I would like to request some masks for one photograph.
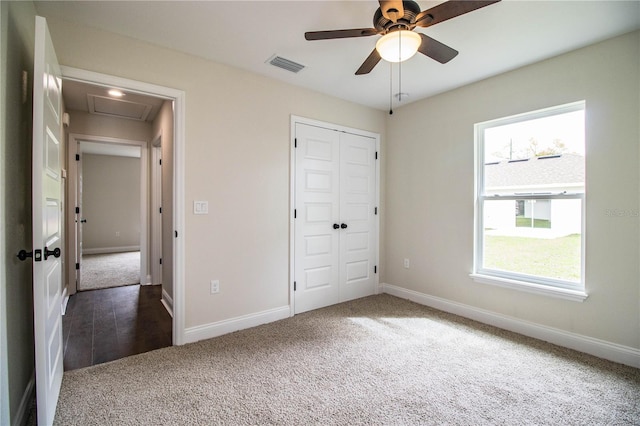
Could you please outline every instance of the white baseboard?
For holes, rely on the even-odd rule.
[[[140,245],[136,246],[130,246],[112,247],[90,248],[84,248],[82,251],[83,254],[101,254],[118,253],[123,252],[140,251]]]
[[[290,317],[290,308],[288,305],[282,307],[229,319],[217,322],[194,327],[186,328],[184,334],[184,343],[189,343],[211,338],[237,331],[276,321]]]
[[[173,317],[173,300],[165,290],[163,287],[162,291],[162,295],[161,302],[171,317]]]
[[[27,420],[30,413],[31,403],[34,397],[35,391],[35,372],[32,376],[25,389],[19,405],[17,411],[16,415],[14,419],[13,426],[21,426],[25,424]]]
[[[417,303],[474,320],[500,328],[589,354],[612,361],[638,368],[640,368],[640,349],[630,347],[551,327],[546,326],[456,302],[388,284],[383,284],[383,292],[394,296],[410,300]]]

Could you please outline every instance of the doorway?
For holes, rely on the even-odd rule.
[[[151,286],[149,266],[151,262],[149,228],[150,179],[161,174],[149,176],[149,147],[154,128],[162,125],[159,121],[163,112],[173,110],[164,104],[169,101],[135,97],[136,105],[142,105],[142,109],[133,109],[134,117],[120,118],[132,108],[134,96],[123,106],[105,97],[98,101],[102,95],[108,95],[105,88],[71,81],[66,101],[69,118],[68,126],[69,199],[71,207],[67,220],[71,232],[75,231],[74,246],[69,248],[69,258],[75,261],[75,267],[69,275],[71,289],[63,324],[64,370],[80,368],[171,345],[172,341],[172,324],[170,307],[163,300],[162,280]],[[80,110],[77,99],[92,99],[95,105],[88,101],[88,108]]]
[[[118,88],[128,94],[137,94],[154,97],[163,100],[163,109],[169,118],[165,117],[165,126],[152,137],[144,138],[150,142],[157,140],[159,134],[161,138],[162,157],[171,173],[162,175],[162,185],[163,219],[161,228],[163,251],[162,263],[164,267],[162,271],[162,300],[172,318],[172,343],[177,345],[184,343],[184,313],[183,309],[184,279],[183,264],[184,242],[182,236],[184,225],[184,210],[183,206],[184,192],[184,159],[184,92],[174,89],[63,66],[62,71],[65,82],[80,82],[101,87]],[[70,256],[76,237],[74,233],[75,217],[68,216],[68,239]],[[149,282],[149,265],[161,259],[150,259],[144,269],[146,274],[144,282]],[[73,182],[72,176],[74,172],[75,158],[69,160],[69,181]],[[71,275],[68,280],[69,294],[74,292],[75,277]],[[141,232],[149,232],[147,227],[142,227]],[[99,100],[96,107],[105,107]],[[153,207],[147,202],[148,213]],[[70,199],[70,211],[74,207]],[[69,190],[69,195],[73,194],[74,190]],[[141,250],[148,246],[143,244]]]
[[[91,290],[135,284],[149,284],[147,269],[148,260],[147,203],[148,186],[147,169],[147,142],[71,134],[69,134],[70,160],[75,159],[76,167],[74,224],[76,231],[75,257],[76,291]]]

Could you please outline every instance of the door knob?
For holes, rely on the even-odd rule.
[[[333,229],[339,229],[340,227],[340,225],[336,223],[333,224]]]
[[[347,224],[343,223],[339,226],[343,229],[346,229],[348,227]]]
[[[81,223],[85,223],[88,221],[85,219],[81,219],[80,221]]]
[[[58,247],[53,250],[48,250],[47,246],[46,248],[45,246],[44,253],[44,258],[46,261],[48,257],[51,256],[56,257],[54,258],[59,258],[61,254],[61,251],[59,247]]]
[[[23,249],[18,252],[17,256],[21,261],[27,260],[26,259],[33,256],[33,252],[27,252],[27,251]]]

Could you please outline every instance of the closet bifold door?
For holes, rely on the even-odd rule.
[[[298,313],[373,294],[375,290],[374,264],[375,254],[375,233],[374,206],[376,197],[375,176],[375,142],[372,138],[304,124],[296,123],[295,174],[295,195],[296,215],[294,228],[295,312]]]
[[[340,133],[340,221],[341,225],[340,240],[340,302],[375,294],[375,277],[374,273],[375,259],[375,235],[376,229],[374,216],[376,197],[376,187],[375,142],[372,138],[348,133]]]

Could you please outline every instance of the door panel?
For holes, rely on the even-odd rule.
[[[298,203],[295,233],[295,278],[297,289],[295,293],[295,309],[298,313],[339,302],[339,231],[332,228],[339,219],[339,153],[338,134],[325,129],[297,124],[296,131],[298,146],[296,153],[296,199],[302,201]]]
[[[375,210],[376,194],[375,175],[376,165],[375,142],[373,138],[346,133],[341,133],[340,143],[341,147],[341,162],[340,166],[341,178],[340,208],[341,222],[347,225],[341,234],[340,264],[342,281],[341,290],[341,301],[345,301],[374,294],[376,285],[374,270],[376,255],[374,241],[376,241]]]
[[[296,205],[294,269],[296,286],[295,296],[295,312],[298,313],[375,293],[375,275],[373,270],[376,256],[376,229],[374,214],[376,196],[375,177],[375,142],[373,138],[349,134],[318,127],[297,123],[296,130],[297,147],[295,161],[296,172],[295,191]]]
[[[62,288],[62,267],[60,255],[47,255],[47,250],[51,251],[62,250],[61,224],[62,212],[62,190],[60,165],[62,128],[61,123],[61,75],[45,19],[36,16],[36,28],[34,57],[33,124],[33,150],[32,154],[33,172],[32,202],[33,206],[33,247],[34,253],[33,266],[34,322],[36,374],[37,413],[39,424],[50,425],[53,421],[63,373],[62,322],[61,302]]]

